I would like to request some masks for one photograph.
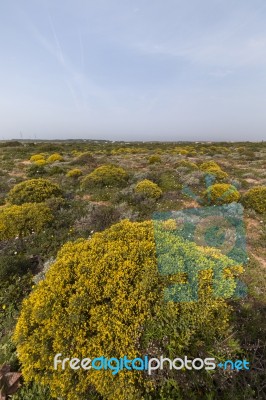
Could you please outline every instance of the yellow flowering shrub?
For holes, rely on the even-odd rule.
[[[52,221],[52,215],[49,207],[44,204],[40,203],[26,203],[22,205],[18,205],[6,206],[0,209],[0,240],[6,240],[11,239],[17,237],[21,237],[26,236],[34,232],[40,232],[43,228],[47,224]]]
[[[39,159],[41,160],[37,160],[33,163],[38,166],[42,166],[46,165],[46,161],[43,159]]]
[[[147,179],[144,180],[139,182],[135,187],[135,192],[145,197],[148,197],[157,199],[162,196],[162,191],[159,186],[155,183]]]
[[[110,370],[74,370],[68,367],[55,370],[53,362],[55,354],[61,353],[63,357],[92,358],[101,356],[134,358],[150,354],[150,347],[155,339],[158,344],[158,355],[171,356],[180,354],[193,346],[197,337],[204,334],[207,339],[224,337],[228,327],[229,310],[225,299],[212,297],[212,271],[215,259],[219,259],[220,265],[227,267],[227,273],[233,277],[234,272],[230,271],[231,260],[216,251],[197,247],[194,243],[186,242],[163,227],[157,230],[161,245],[160,249],[165,253],[164,246],[168,243],[175,254],[176,260],[181,265],[185,262],[206,262],[206,271],[199,272],[199,301],[183,303],[164,302],[164,288],[175,280],[173,275],[166,276],[159,273],[157,261],[153,223],[149,221],[134,223],[125,220],[100,233],[96,233],[90,240],[79,239],[75,242],[67,242],[58,253],[57,258],[48,271],[44,280],[40,281],[28,298],[24,300],[21,313],[15,329],[14,340],[17,345],[18,356],[22,364],[22,373],[26,382],[33,381],[39,384],[49,386],[54,397],[69,400],[86,400],[96,392],[108,400],[130,400],[143,399],[144,395],[155,390],[156,380],[140,371],[121,370],[115,377]],[[234,289],[234,281],[229,279],[226,290],[228,297]],[[157,378],[165,381],[168,376],[162,375]],[[182,277],[178,282],[185,282]]]
[[[180,155],[185,155],[189,154],[189,151],[184,149],[181,149],[179,152]]]
[[[220,205],[229,203],[234,202],[238,202],[240,198],[240,194],[236,188],[236,187],[230,184],[220,183],[216,183],[218,184],[210,185],[204,193],[204,197],[206,201],[210,204],[216,205]]]
[[[39,153],[41,154],[36,154],[30,157],[30,161],[33,162],[39,161],[41,160],[45,160],[45,158],[44,154]]]
[[[83,179],[82,183],[82,187],[85,188],[92,186],[104,187],[105,186],[119,186],[124,185],[128,177],[127,172],[123,168],[110,164],[106,164],[108,165],[103,165],[97,168]]]
[[[77,178],[82,175],[82,171],[80,169],[76,168],[73,169],[67,172],[66,176],[72,178]]]
[[[197,165],[197,164],[194,163],[189,161],[183,160],[181,160],[177,162],[175,166],[176,168],[183,167],[188,169],[189,170],[197,170],[199,169]]]
[[[27,180],[15,185],[8,194],[7,200],[12,204],[16,204],[19,205],[25,203],[39,203],[44,201],[47,199],[54,197],[61,197],[62,193],[58,185],[54,183],[49,180],[41,178],[35,179]]]
[[[245,207],[253,209],[259,213],[263,213],[266,212],[266,186],[257,186],[247,191],[243,197],[243,201],[242,201]]]
[[[162,161],[161,157],[160,156],[155,154],[155,155],[150,156],[149,159],[149,164],[161,163]]]
[[[224,179],[228,177],[228,174],[221,169],[221,168],[216,162],[212,161],[208,161],[203,163],[200,165],[200,168],[203,172],[214,175],[218,179]]]
[[[64,161],[63,156],[62,157],[59,153],[55,153],[51,155],[50,155],[47,160],[47,163],[51,163]]]

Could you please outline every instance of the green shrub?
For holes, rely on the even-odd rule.
[[[19,205],[25,203],[29,203],[33,202],[39,203],[44,201],[49,198],[54,197],[58,197],[62,195],[62,193],[58,185],[46,179],[40,178],[37,179],[33,179],[22,182],[14,186],[10,191],[7,198],[10,203]]]
[[[71,162],[72,165],[86,165],[91,164],[95,162],[94,158],[91,152],[85,152],[77,155],[77,152],[73,154],[78,156],[72,161]]]
[[[179,190],[181,187],[178,176],[177,177],[176,171],[172,170],[167,170],[158,175],[158,179],[157,177],[159,187],[165,192],[166,191],[172,191]]]
[[[120,218],[120,214],[118,210],[114,206],[110,205],[96,204],[92,204],[88,214],[83,217],[75,222],[75,230],[82,233],[90,234],[92,230],[94,232],[101,231],[109,227],[113,224],[118,222]]]
[[[50,395],[49,389],[48,387],[44,387],[40,385],[34,383],[30,383],[32,384],[22,386],[15,395],[12,396],[12,400],[53,400],[53,399]]]
[[[162,196],[162,191],[159,186],[155,183],[147,179],[144,180],[139,182],[135,187],[135,191],[136,193],[145,197],[157,199]]]
[[[58,153],[53,153],[55,154],[50,155],[47,160],[47,163],[51,163],[64,161],[63,157]]]
[[[251,189],[247,191],[243,197],[242,202],[245,207],[253,209],[259,213],[263,213],[266,212],[266,186],[259,186]]]
[[[16,275],[21,276],[25,274],[28,270],[30,270],[31,265],[31,261],[27,258],[24,256],[19,255],[19,256],[14,257],[14,255],[12,256],[1,256],[0,259],[0,282],[2,282],[6,281],[11,278],[12,275]]]
[[[106,187],[118,186],[122,186],[126,183],[128,176],[127,172],[122,168],[111,164],[107,164],[97,168],[82,180],[82,187],[87,188],[91,186],[94,187],[101,187],[108,186]]]
[[[153,155],[149,157],[149,164],[161,163],[162,161],[161,157],[158,155]]]
[[[49,176],[60,175],[65,174],[65,169],[58,165],[52,165],[47,171],[47,175]]]
[[[134,400],[144,398],[155,390],[154,376],[148,376],[141,371],[121,371],[114,377],[111,370],[101,371],[92,369],[88,372],[81,370],[74,370],[66,366],[64,370],[53,368],[53,358],[58,352],[64,357],[92,358],[101,356],[121,358],[126,355],[130,358],[142,357],[146,354],[154,354],[172,358],[197,351],[199,340],[202,354],[206,354],[206,346],[212,347],[216,340],[222,342],[228,333],[229,308],[223,298],[214,297],[212,293],[212,270],[217,259],[231,277],[230,266],[234,265],[231,260],[214,250],[199,248],[192,242],[185,242],[180,238],[165,230],[158,231],[161,253],[163,255],[165,246],[171,246],[171,255],[181,264],[190,261],[195,266],[195,260],[206,264],[206,270],[201,272],[196,278],[199,285],[199,297],[197,302],[181,303],[164,300],[164,288],[171,283],[171,276],[167,278],[158,272],[153,225],[150,221],[139,223],[124,221],[101,233],[97,233],[89,240],[81,240],[65,244],[58,254],[56,261],[50,267],[46,274],[45,279],[39,282],[29,297],[24,300],[21,313],[16,326],[14,337],[22,367],[22,373],[25,380],[49,386],[52,396],[72,400],[85,400],[97,393],[107,400]],[[228,296],[235,290],[235,281],[227,279],[227,288]],[[168,380],[167,374],[156,374],[156,382],[162,384]],[[174,371],[174,379],[182,385],[182,377]]]
[[[81,176],[82,175],[82,171],[80,169],[76,168],[74,169],[73,169],[67,172],[66,176],[72,178],[77,178]]]
[[[206,191],[204,193],[204,197],[206,201],[210,204],[216,205],[220,205],[229,203],[234,202],[238,202],[240,198],[240,194],[236,188],[235,186],[228,184],[220,183],[222,184],[218,183],[208,187]]]
[[[32,178],[39,178],[39,177],[47,175],[47,170],[44,165],[36,165],[36,163],[33,164],[29,166],[31,167],[27,168],[27,177]]]

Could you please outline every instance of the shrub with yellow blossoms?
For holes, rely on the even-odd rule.
[[[213,185],[210,185],[204,193],[204,197],[206,201],[210,204],[214,205],[218,205],[227,204],[233,202],[238,202],[240,198],[240,194],[234,185],[222,183],[217,183]]]
[[[253,209],[257,212],[260,213],[265,213],[266,211],[266,186],[258,186],[252,188],[245,193],[243,197],[242,202],[243,203],[245,207]]]
[[[216,259],[226,268],[228,276],[233,276],[230,266],[234,268],[232,261],[218,252],[197,247],[194,243],[186,242],[162,227],[156,230],[162,243],[169,243],[178,263],[199,260],[206,263],[206,270],[199,273],[199,297],[197,302],[180,303],[164,300],[164,288],[170,284],[173,277],[159,274],[158,268],[153,223],[149,221],[134,223],[125,220],[100,233],[96,233],[89,241],[83,239],[65,244],[59,252],[55,262],[48,271],[44,280],[39,283],[28,298],[24,300],[22,310],[16,326],[14,337],[25,380],[49,386],[53,396],[71,400],[86,400],[96,392],[102,398],[110,400],[132,400],[141,399],[149,393],[155,393],[157,387],[167,381],[167,375],[149,376],[140,371],[121,370],[115,377],[110,370],[92,370],[54,369],[53,361],[55,354],[62,353],[62,357],[92,358],[101,356],[121,358],[126,355],[130,358],[140,357],[151,353],[151,348],[156,343],[158,355],[170,356],[183,354],[191,349],[198,337],[202,339],[202,334],[210,344],[216,338],[223,338],[227,331],[229,310],[224,298],[217,298],[212,295],[212,270]],[[227,295],[233,292],[235,286],[232,279],[227,286]],[[183,282],[185,277],[181,277],[178,282]],[[174,379],[179,379],[176,373]]]
[[[100,187],[109,186],[109,187],[116,186],[122,186],[126,183],[128,176],[127,172],[121,167],[116,166],[112,164],[106,164],[108,165],[103,165],[97,168],[89,174],[85,176],[82,182],[82,188],[96,187]]]
[[[31,162],[41,161],[45,161],[45,155],[41,153],[40,154],[36,154],[31,156],[30,159]]]
[[[200,170],[208,174],[214,175],[217,179],[222,180],[228,177],[228,174],[224,171],[221,168],[215,161],[209,161],[202,163],[200,166]]]
[[[50,210],[48,206],[44,204],[40,203],[39,204],[33,203],[26,203],[22,205],[17,205],[7,206],[0,209],[0,240],[6,240],[11,239],[17,237],[21,237],[26,236],[33,232],[40,232],[52,219],[52,215]]]
[[[79,169],[78,168],[74,168],[74,169],[69,170],[66,175],[68,177],[73,178],[77,178],[81,176],[82,175],[82,171]]]
[[[52,163],[64,161],[64,160],[63,156],[58,153],[55,153],[51,155],[47,158],[47,163]]]
[[[162,195],[162,191],[160,187],[155,183],[147,179],[144,180],[139,182],[135,187],[135,192],[145,197],[157,199],[161,197]]]
[[[62,192],[58,185],[54,183],[49,180],[41,178],[35,179],[27,180],[15,185],[8,194],[7,199],[11,204],[15,204],[19,205],[25,203],[37,203],[42,202],[50,198],[56,197],[60,197],[62,194]]]

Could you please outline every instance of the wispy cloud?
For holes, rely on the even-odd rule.
[[[38,44],[56,60],[62,72],[61,76],[64,80],[67,88],[73,100],[75,107],[78,112],[92,112],[93,107],[88,99],[95,99],[115,112],[121,113],[121,108],[116,102],[115,97],[102,87],[98,85],[92,80],[88,76],[84,71],[84,49],[81,31],[77,30],[76,42],[80,49],[80,66],[77,65],[77,61],[69,58],[63,48],[57,32],[51,15],[48,15],[47,23],[48,30],[44,34],[26,15],[26,23],[28,28]]]

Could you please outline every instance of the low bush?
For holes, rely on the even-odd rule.
[[[246,192],[243,197],[242,202],[245,207],[252,209],[259,213],[265,213],[266,211],[266,186],[259,186],[251,189]]]
[[[39,203],[44,201],[49,198],[54,197],[59,197],[63,194],[58,185],[46,179],[40,178],[34,179],[24,181],[16,185],[12,188],[8,194],[7,199],[11,204],[19,205],[25,203]]]
[[[123,168],[110,164],[106,164],[108,165],[103,165],[97,168],[82,180],[82,188],[97,187],[102,187],[123,186],[126,182],[128,178],[127,172]]]
[[[63,168],[59,165],[53,165],[48,169],[47,170],[47,175],[50,176],[58,175],[62,175],[64,174],[65,176],[65,169]]]
[[[189,161],[183,160],[181,160],[179,161],[175,164],[176,169],[177,168],[182,168],[190,170],[197,170],[199,169],[197,165],[197,164],[194,163]]]
[[[39,159],[41,160],[37,160],[33,163],[38,166],[42,166],[46,165],[46,161],[43,159]]]
[[[115,207],[110,205],[96,204],[92,204],[90,209],[87,215],[83,216],[83,217],[74,223],[74,229],[78,232],[86,234],[90,234],[93,230],[93,232],[101,231],[109,227],[113,224],[118,222],[120,218],[120,213]]]
[[[149,164],[161,163],[162,161],[161,157],[158,155],[153,155],[149,157]]]
[[[179,181],[179,177],[175,170],[166,170],[159,174],[158,179],[157,177],[159,187],[161,188],[163,192],[170,191],[175,191],[180,189],[181,187],[181,185]]]
[[[15,256],[1,256],[0,259],[0,282],[4,282],[5,281],[10,280],[11,276],[16,275],[21,276],[25,274],[31,268],[32,264],[31,260],[30,259],[20,255],[20,256],[13,257]]]
[[[82,175],[82,171],[80,169],[76,168],[74,169],[73,169],[67,172],[66,176],[72,178],[77,178],[81,176]]]
[[[86,165],[91,164],[95,162],[95,160],[91,152],[85,152],[80,154],[75,158],[75,159],[71,161],[71,164],[74,165]]]
[[[155,183],[147,179],[146,179],[136,184],[138,185],[135,186],[135,193],[136,193],[144,197],[157,199],[161,197],[162,193],[162,191],[159,186]]]
[[[220,205],[229,203],[234,202],[238,202],[240,198],[240,194],[236,188],[235,186],[228,184],[222,184],[218,183],[208,187],[207,189],[204,193],[204,200],[209,204],[216,205]]]
[[[28,178],[39,178],[39,177],[47,175],[47,170],[44,165],[38,165],[35,163],[31,165],[30,165],[29,169],[28,167],[26,173]]]
[[[32,155],[30,158],[30,161],[33,162],[39,161],[42,160],[44,161],[45,160],[45,156],[42,154],[34,154],[36,155]]]
[[[27,203],[22,205],[18,205],[6,206],[0,209],[0,240],[6,240],[11,239],[17,237],[21,237],[26,236],[34,232],[39,233],[48,223],[52,221],[52,215],[49,207],[44,204],[31,203]]]
[[[212,161],[207,161],[209,162],[205,162],[200,165],[200,169],[205,172],[205,173],[214,175],[217,179],[222,180],[228,177],[228,174],[221,169],[221,168],[216,162]]]
[[[59,153],[55,153],[51,155],[47,158],[47,163],[51,163],[64,161],[63,156],[62,157]]]

